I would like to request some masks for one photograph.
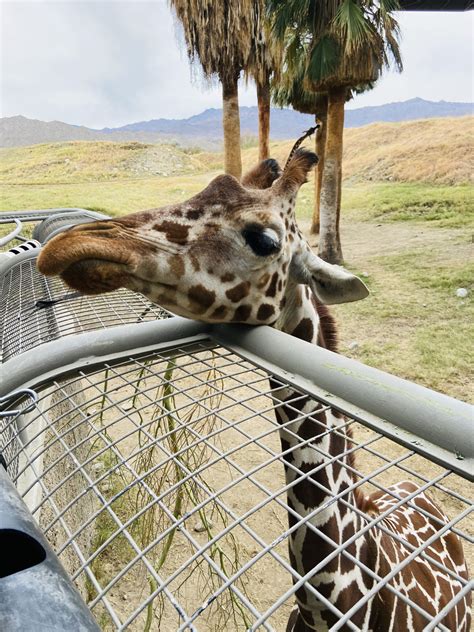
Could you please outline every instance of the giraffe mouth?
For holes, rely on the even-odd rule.
[[[102,259],[87,259],[72,263],[59,274],[60,278],[71,288],[87,295],[95,295],[112,291],[122,287],[129,287],[132,276],[127,270],[126,266],[122,264]]]
[[[85,294],[98,294],[110,291],[126,285],[136,258],[130,248],[126,248],[116,236],[116,228],[107,222],[98,222],[97,225],[85,225],[58,235],[42,248],[37,260],[38,271],[46,276],[60,276],[68,286]],[[93,230],[89,230],[89,226],[93,226]]]
[[[89,225],[63,233],[54,238],[41,251],[37,261],[38,270],[46,276],[59,276],[67,286],[86,295],[96,295],[124,288],[143,293],[156,303],[156,297],[164,296],[170,301],[171,293],[175,291],[175,286],[164,281],[151,280],[146,273],[145,247],[121,236],[117,239],[114,231],[112,235],[107,222],[105,226],[92,224],[89,230]],[[146,245],[147,254],[150,246]]]

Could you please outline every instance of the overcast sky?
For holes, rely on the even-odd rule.
[[[219,86],[210,87],[193,77],[182,43],[181,33],[176,28],[166,0],[122,2],[111,0],[80,1],[72,0],[43,1],[1,0],[1,116],[22,115],[47,121],[54,120],[97,128],[118,126],[132,122],[157,118],[185,118],[211,107],[222,107]],[[405,69],[402,75],[389,72],[370,93],[357,97],[348,107],[359,107],[409,99],[417,96],[430,100],[473,101],[473,57],[472,42],[474,12],[464,13],[403,13],[400,17],[402,32],[402,51]],[[240,94],[240,105],[256,105],[255,87],[243,87]]]

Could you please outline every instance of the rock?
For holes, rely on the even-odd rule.
[[[193,530],[198,533],[206,532],[209,529],[213,527],[213,525],[211,521],[207,520],[207,524],[206,525],[201,521],[200,521],[194,526]]]
[[[354,350],[358,349],[359,345],[359,343],[355,341],[352,341],[348,346],[349,350]]]
[[[369,277],[369,273],[364,271],[364,272],[361,273],[361,276],[366,278]]]
[[[468,291],[466,288],[458,288],[456,291],[456,296],[460,298],[465,298],[467,297],[469,292]]]

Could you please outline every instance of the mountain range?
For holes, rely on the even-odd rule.
[[[149,143],[176,143],[183,146],[197,146],[209,149],[220,149],[222,142],[222,109],[208,109],[203,112],[185,119],[158,119],[133,123],[121,127],[98,130],[57,121],[47,122],[27,118],[23,116],[4,117],[0,119],[0,147],[26,146],[35,144],[79,140],[135,141]],[[436,102],[416,98],[405,101],[346,110],[345,127],[357,127],[376,122],[395,122],[419,119],[460,116],[473,114],[474,104],[442,101]],[[314,117],[288,109],[271,109],[271,139],[289,139],[297,137],[314,123]],[[258,108],[254,107],[240,107],[241,127],[242,136],[258,136]]]

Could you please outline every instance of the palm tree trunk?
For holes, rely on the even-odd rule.
[[[262,82],[257,81],[258,120],[259,128],[258,127],[259,148],[259,161],[264,160],[270,157],[269,144],[270,118],[270,87],[268,78],[266,78]]]
[[[231,73],[221,78],[223,95],[223,121],[224,143],[225,172],[236,177],[239,181],[242,174],[242,169],[240,139],[240,121],[238,99],[238,74]]]
[[[340,184],[342,176],[342,162],[344,115],[344,109],[346,98],[346,88],[337,88],[329,89],[328,96],[328,110],[326,147],[322,183],[320,209],[320,231],[319,256],[330,263],[341,264],[343,260],[339,231],[338,208],[338,200],[340,203]]]
[[[324,106],[315,118],[316,123],[320,125],[316,133],[315,144],[315,150],[319,160],[316,170],[315,177],[315,195],[314,206],[311,229],[311,234],[318,234],[320,231],[320,202],[325,156],[325,149],[327,133],[327,99]]]

